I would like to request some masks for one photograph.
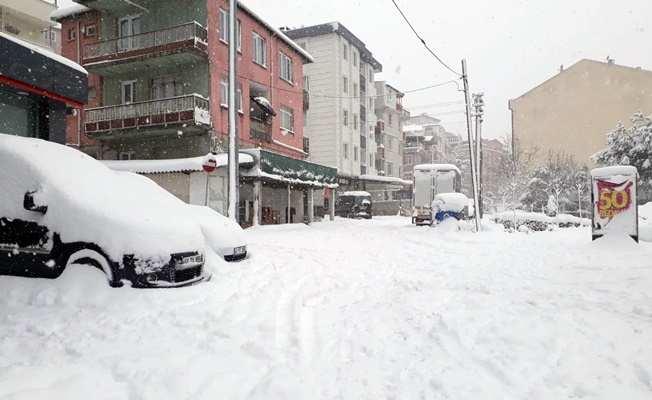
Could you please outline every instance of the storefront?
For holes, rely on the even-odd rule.
[[[0,133],[29,137],[34,137],[65,144],[66,122],[66,115],[87,103],[87,73],[83,68],[69,60],[47,50],[0,32]]]

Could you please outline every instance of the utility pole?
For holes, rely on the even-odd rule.
[[[484,103],[483,98],[484,94],[481,92],[477,94],[473,94],[473,103],[476,127],[476,166],[478,187],[480,203],[476,206],[476,210],[480,213],[481,218],[483,215],[482,192],[483,181],[482,178],[483,162],[481,124],[482,126],[484,110],[483,109]]]
[[[480,214],[478,210],[479,203],[479,193],[477,179],[475,158],[474,156],[471,114],[471,108],[469,91],[468,78],[465,58],[462,61],[462,76],[464,87],[464,91],[466,106],[467,128],[469,144],[469,150],[471,169],[472,182],[473,186],[474,204],[475,212],[474,212],[476,232],[481,232],[481,227]]]
[[[229,0],[229,17],[228,72],[229,91],[228,96],[228,202],[228,217],[236,222],[239,222],[239,176],[238,153],[237,108],[237,85],[236,78],[237,74],[236,55],[237,44],[236,20],[237,0]]]

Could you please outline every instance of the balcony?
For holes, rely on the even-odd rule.
[[[262,142],[271,143],[272,141],[272,128],[271,124],[253,119],[250,119],[250,139],[257,140]]]
[[[304,89],[303,92],[303,110],[308,110],[309,108],[309,93],[308,91]]]
[[[136,35],[107,40],[83,46],[82,65],[91,72],[101,75],[119,74],[139,68],[138,63],[142,64],[143,69],[147,67],[152,58],[156,57],[157,65],[162,65],[169,61],[179,64],[207,58],[207,30],[195,21],[186,24]]]
[[[375,134],[379,134],[384,133],[384,122],[382,121],[377,121],[377,123],[375,127]]]
[[[197,95],[187,95],[183,96],[114,106],[103,107],[85,110],[85,132],[90,136],[99,136],[113,134],[120,131],[125,134],[145,132],[176,133],[180,131],[190,133],[202,133],[210,128],[209,101]],[[113,135],[120,137],[125,135]]]
[[[367,140],[366,136],[362,135],[360,135],[360,148],[362,149],[366,149],[366,140]]]
[[[399,111],[403,111],[403,107],[401,103],[396,103],[396,110]]]

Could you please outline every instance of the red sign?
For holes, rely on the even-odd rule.
[[[209,173],[214,171],[215,170],[217,166],[217,162],[214,156],[213,156],[209,154],[205,157],[203,161],[202,166],[204,170],[205,171]]]
[[[610,220],[616,215],[626,210],[628,210],[632,202],[631,188],[633,184],[633,182],[627,180],[620,183],[616,183],[600,180],[596,180],[599,197],[597,204],[598,211],[600,218]]]

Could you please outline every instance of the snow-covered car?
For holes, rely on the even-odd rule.
[[[169,207],[179,215],[184,215],[195,221],[200,225],[206,246],[227,261],[238,261],[244,259],[247,255],[247,243],[244,232],[239,224],[208,207],[199,205],[192,205],[185,203],[150,179],[144,176],[131,172],[117,172],[125,179],[131,181],[140,193],[150,201],[164,207]]]
[[[92,265],[104,271],[110,284],[117,287],[128,281],[135,287],[178,287],[196,283],[209,278],[204,272],[204,244],[201,229],[197,222],[169,212],[167,208],[157,206],[135,192],[132,184],[93,158],[77,150],[44,140],[0,134],[0,274],[30,277],[55,278],[70,264]]]
[[[434,219],[437,223],[449,218],[454,218],[458,220],[469,218],[469,200],[467,196],[461,193],[441,193],[436,195],[431,205],[431,209]]]
[[[345,191],[335,200],[335,215],[350,218],[362,218],[371,219],[373,214],[372,211],[372,202],[370,193],[365,191]]]

